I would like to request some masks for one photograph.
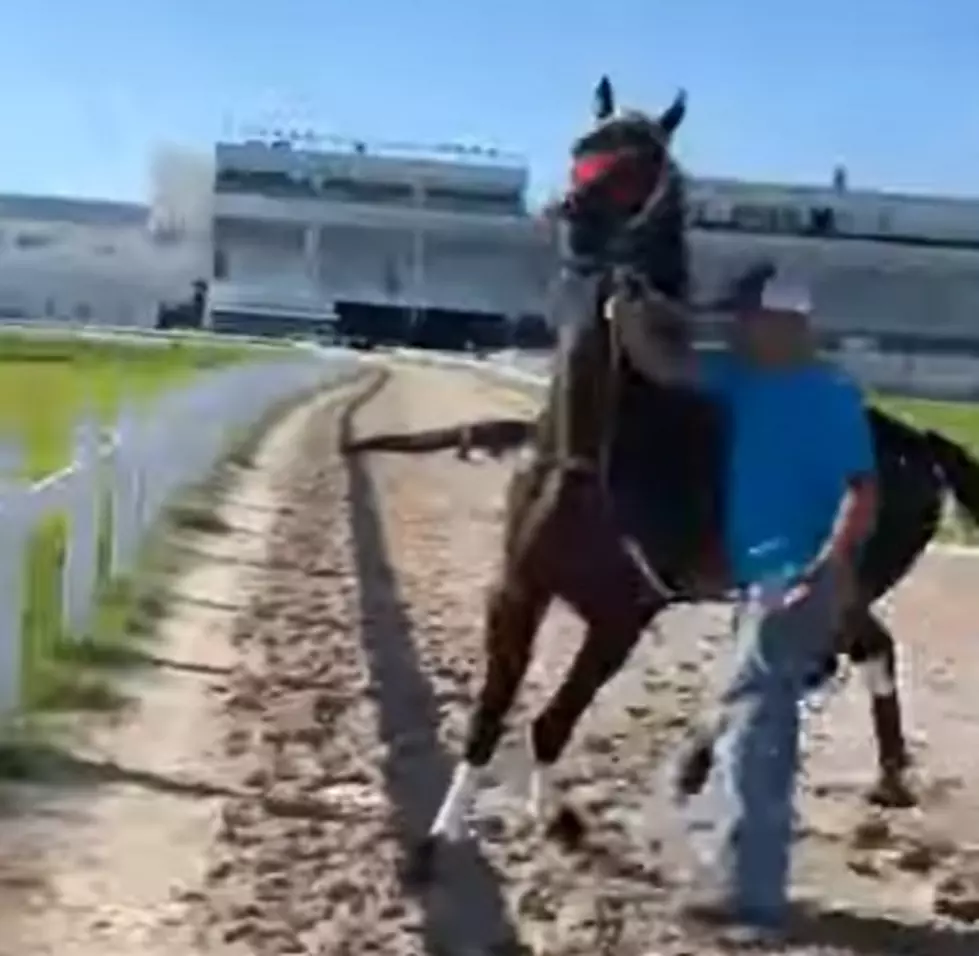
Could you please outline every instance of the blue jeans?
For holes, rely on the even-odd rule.
[[[753,921],[778,922],[787,903],[793,823],[793,802],[799,751],[799,705],[814,674],[831,651],[837,598],[836,583],[828,572],[817,576],[808,595],[794,605],[757,614],[737,614],[735,666],[721,697],[720,730],[715,739],[713,767],[703,795],[709,809],[706,867],[716,882],[725,907]]]

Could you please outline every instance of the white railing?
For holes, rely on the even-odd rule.
[[[32,484],[19,479],[21,453],[8,441],[0,449],[0,716],[16,711],[20,704],[25,641],[24,618],[25,566],[29,545],[48,519],[62,515],[66,524],[66,548],[60,569],[61,611],[59,634],[66,640],[85,640],[100,585],[100,538],[104,527],[110,529],[108,580],[118,579],[132,572],[143,538],[173,494],[205,477],[237,437],[281,402],[306,391],[343,380],[356,367],[356,359],[339,351],[297,349],[212,372],[180,390],[165,394],[148,408],[123,407],[111,429],[106,429],[93,415],[84,415],[76,422],[71,466]],[[101,511],[108,501],[109,522]]]
[[[74,323],[40,319],[31,321],[21,320],[0,320],[0,334],[9,333],[24,337],[105,341],[136,344],[143,346],[167,346],[176,340],[206,345],[247,346],[279,350],[290,347],[290,341],[265,337],[225,333],[216,333],[208,329],[192,329],[186,328],[165,330],[136,326],[121,326]]]
[[[954,401],[979,401],[979,357],[885,353],[874,350],[849,351],[843,350],[826,355],[849,372],[863,387],[890,395]],[[515,385],[538,391],[545,386],[549,378],[550,358],[539,355],[528,355],[517,352],[501,352],[484,359],[473,359],[463,355],[412,349],[398,349],[397,354],[413,362],[471,369],[500,376]]]

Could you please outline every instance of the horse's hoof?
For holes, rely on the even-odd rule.
[[[572,850],[578,849],[583,841],[586,834],[586,827],[580,815],[567,805],[563,805],[548,825],[546,829],[546,836],[562,845],[565,849]]]
[[[707,780],[713,761],[711,741],[697,738],[682,755],[677,766],[674,781],[675,802],[683,803],[701,792]]]
[[[917,806],[918,799],[907,783],[902,774],[888,774],[881,777],[873,787],[867,792],[866,797],[867,802],[879,807],[895,809],[907,809]]]
[[[413,886],[420,887],[429,885],[434,878],[435,868],[439,845],[439,840],[437,836],[428,835],[416,843],[409,853],[404,869],[404,878],[406,883]]]

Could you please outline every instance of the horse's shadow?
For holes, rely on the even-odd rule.
[[[979,929],[961,926],[907,923],[885,915],[872,916],[825,908],[815,904],[801,904],[793,907],[784,938],[784,944],[810,947],[870,956],[974,956],[979,950]]]
[[[385,785],[395,812],[395,820],[405,859],[410,858],[440,800],[451,774],[451,760],[437,738],[439,710],[432,686],[422,667],[412,637],[412,627],[387,547],[374,480],[363,459],[355,455],[347,458],[352,538],[360,591],[362,644],[379,705],[380,734],[388,745],[383,763]],[[425,952],[465,952],[480,947],[499,953],[521,952],[519,934],[510,917],[504,894],[498,878],[474,845],[466,841],[454,847],[443,862],[445,870],[436,887],[421,896]],[[370,389],[348,408],[341,427],[341,448],[351,445],[352,415],[380,389]]]

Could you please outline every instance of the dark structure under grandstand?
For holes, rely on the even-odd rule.
[[[541,316],[520,316],[515,322],[500,314],[432,308],[422,309],[339,300],[334,306],[337,315],[336,334],[340,340],[368,346],[383,345],[404,345],[441,350],[461,350],[488,351],[506,348],[547,348],[553,344],[555,338]]]
[[[322,341],[332,341],[335,336],[336,319],[332,316],[312,317],[307,314],[284,310],[262,309],[249,309],[230,307],[217,307],[210,310],[210,327],[214,332],[274,338],[313,338]]]
[[[199,329],[203,326],[207,300],[208,284],[205,280],[199,279],[193,283],[191,295],[189,299],[179,302],[164,302],[159,305],[157,310],[156,329],[177,329],[182,328]]]

